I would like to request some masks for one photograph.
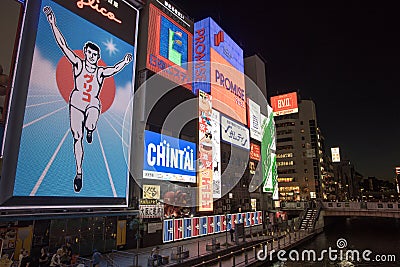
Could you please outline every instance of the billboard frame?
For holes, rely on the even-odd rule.
[[[32,209],[33,208],[49,209],[68,208],[127,208],[129,205],[128,195],[131,178],[128,165],[127,169],[126,186],[123,197],[93,197],[89,196],[81,197],[70,196],[66,197],[54,196],[15,196],[14,191],[17,167],[21,141],[22,131],[22,126],[24,119],[27,99],[30,83],[30,79],[33,61],[34,49],[38,32],[39,19],[43,12],[41,7],[44,0],[38,1],[26,1],[24,8],[24,15],[21,27],[17,56],[17,61],[14,70],[14,74],[11,87],[10,97],[7,115],[7,123],[5,128],[3,150],[4,161],[0,183],[0,210]],[[124,4],[130,8],[128,12],[135,15],[133,20],[135,27],[132,33],[133,35],[128,37],[132,40],[133,54],[133,58],[131,64],[133,64],[132,81],[132,93],[133,95],[136,68],[138,39],[139,9],[127,0],[121,0]],[[93,21],[87,19],[88,15],[84,17],[76,12],[70,10],[63,5],[62,7],[88,22],[93,24]],[[97,27],[104,30],[103,25],[106,25],[103,21],[100,26],[96,24]],[[83,10],[78,10],[83,14],[90,9],[87,8]],[[48,0],[54,3],[60,5],[60,3],[54,0]],[[132,137],[133,131],[131,131],[128,138]],[[99,12],[98,16],[102,16],[109,19]],[[126,42],[125,37],[119,37]],[[115,37],[115,33],[109,33]],[[129,158],[126,162],[130,162]]]

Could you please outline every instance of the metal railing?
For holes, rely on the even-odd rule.
[[[217,258],[211,259],[191,266],[194,267],[225,266],[227,265],[236,267],[243,266],[247,266],[253,263],[263,261],[263,259],[259,259],[257,255],[261,249],[264,256],[267,251],[265,258],[268,261],[273,260],[274,256],[270,254],[281,250],[287,249],[293,246],[301,240],[314,234],[306,231],[297,231],[293,232],[285,233],[279,236],[267,241],[264,240],[259,243],[243,247],[235,250],[225,255],[219,256]]]
[[[180,241],[179,244],[175,243],[165,244],[159,247],[159,255],[163,256],[163,258],[165,265],[182,263],[182,262],[209,255],[217,251],[232,247],[237,243],[231,242],[230,233],[223,232],[207,238],[184,240]],[[115,264],[119,263],[122,266],[137,266],[147,266],[151,266],[153,260],[151,257],[151,248],[143,250],[142,248],[138,254],[135,249],[128,251],[123,251],[113,250],[109,256],[111,262]],[[245,228],[246,240],[251,241],[264,239],[268,237],[267,230],[263,230],[261,225],[252,227]]]

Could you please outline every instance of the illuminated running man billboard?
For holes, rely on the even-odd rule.
[[[29,70],[29,80],[17,74],[16,83],[25,84],[12,93],[14,107],[7,132],[4,155],[7,167],[3,169],[1,183],[0,203],[6,201],[5,206],[19,207],[28,206],[50,207],[69,206],[77,207],[108,206],[126,207],[129,175],[129,158],[131,125],[132,109],[130,101],[133,97],[134,77],[138,16],[138,10],[125,1],[42,0],[28,3],[26,22],[23,29],[23,35],[28,35],[33,38],[24,37],[19,61],[25,60],[25,71]],[[37,32],[31,33],[37,22]]]

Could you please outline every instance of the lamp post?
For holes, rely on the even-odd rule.
[[[225,227],[226,242],[225,245],[226,243],[226,248],[228,248],[228,237],[227,222],[227,212],[226,210],[224,214],[225,216],[225,221],[224,219]]]
[[[137,229],[135,237],[136,237],[137,244],[136,250],[135,265],[136,267],[139,266],[138,258],[139,253],[140,237],[141,239],[140,232],[143,228],[143,220],[140,216],[139,218],[134,218],[132,222],[133,222],[134,225],[136,225]]]

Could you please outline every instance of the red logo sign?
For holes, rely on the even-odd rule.
[[[214,34],[214,44],[215,46],[219,46],[221,42],[224,42],[224,32],[222,31],[220,31],[216,34]]]
[[[275,116],[283,115],[298,112],[297,93],[293,92],[294,93],[290,93],[282,95],[271,97],[271,106],[273,110]]]
[[[260,146],[253,143],[250,143],[250,159],[258,161],[260,161],[261,156],[260,151]]]

